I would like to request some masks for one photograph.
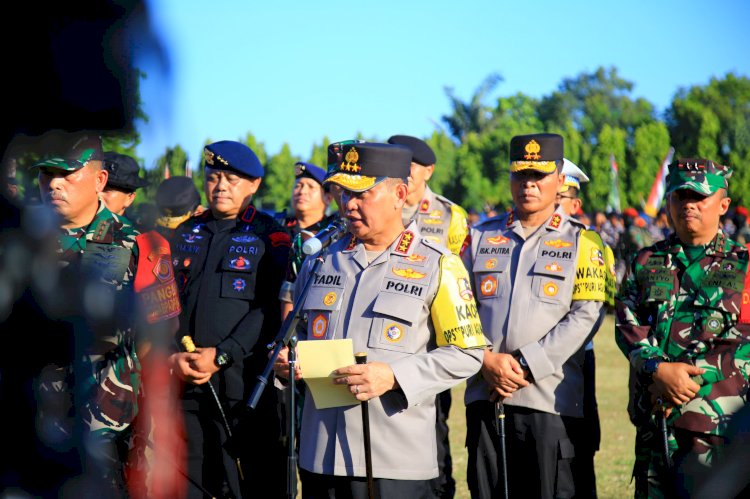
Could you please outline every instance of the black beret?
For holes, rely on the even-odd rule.
[[[176,176],[163,180],[160,184],[157,189],[155,197],[156,204],[162,214],[170,217],[183,215],[193,211],[200,203],[200,195],[196,186],[191,178],[184,176]]]
[[[390,144],[396,144],[408,147],[412,152],[412,161],[423,166],[428,166],[436,164],[436,157],[433,151],[427,143],[418,138],[406,135],[393,135],[386,141]]]
[[[407,179],[410,174],[412,154],[410,150],[404,146],[392,144],[372,143],[346,144],[341,151],[343,158],[333,169],[329,169],[325,182],[337,184],[350,191],[361,192],[368,190],[386,178],[398,178]]]
[[[256,178],[264,176],[264,170],[256,154],[246,145],[242,143],[234,141],[220,141],[205,146],[204,151],[205,166],[218,170],[232,170],[248,176]]]
[[[109,172],[107,186],[115,187],[123,190],[134,191],[139,188],[148,185],[148,181],[139,177],[140,168],[135,159],[128,155],[111,152],[104,152],[103,168]]]
[[[304,177],[309,177],[317,182],[322,185],[324,181],[327,172],[322,168],[310,163],[300,161],[295,164],[295,178]]]
[[[557,167],[554,161],[563,161],[564,156],[563,149],[563,137],[557,134],[543,133],[515,136],[511,139],[510,146],[510,171],[515,172],[530,169],[539,171],[545,173],[552,173]]]

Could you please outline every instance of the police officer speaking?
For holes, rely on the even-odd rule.
[[[414,223],[405,228],[401,218],[412,153],[404,146],[374,143],[343,145],[342,160],[329,170],[326,181],[342,187],[341,203],[352,233],[331,245],[315,277],[309,274],[314,261],[308,257],[296,282],[295,293],[299,293],[309,278],[314,278],[302,308],[307,318],[306,329],[299,337],[304,340],[351,338],[356,352],[366,352],[369,363],[343,366],[335,371],[337,384],[345,384],[359,401],[369,401],[372,442],[372,469],[377,497],[433,497],[430,480],[438,475],[435,424],[435,395],[475,374],[480,366],[485,344],[466,272],[458,256],[420,236]],[[318,409],[310,395],[305,397],[300,438],[300,463],[303,492],[310,497],[367,497],[365,454],[362,450],[363,425],[360,405]],[[284,349],[274,365],[277,376],[287,377],[289,368]]]

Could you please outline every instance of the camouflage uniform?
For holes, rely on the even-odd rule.
[[[101,201],[97,214],[89,226],[73,229],[62,229],[58,250],[61,269],[61,282],[84,282],[83,300],[88,314],[89,324],[74,323],[78,341],[88,339],[82,354],[48,365],[41,373],[38,386],[41,419],[69,435],[75,433],[75,421],[70,410],[75,403],[87,431],[106,441],[116,441],[120,452],[125,452],[125,434],[139,411],[138,398],[141,381],[141,365],[137,355],[134,314],[143,313],[144,321],[151,323],[179,315],[180,309],[168,249],[141,254],[139,246],[147,243],[128,220],[111,213]],[[140,285],[146,278],[147,286]],[[121,478],[113,475],[115,482]],[[169,296],[163,299],[156,295]]]
[[[639,252],[631,264],[616,301],[617,324],[616,342],[631,363],[629,416],[637,431],[635,472],[637,497],[657,497],[670,494],[671,480],[667,467],[663,439],[667,439],[669,457],[683,459],[690,453],[695,462],[705,466],[711,466],[720,456],[731,417],[746,405],[750,372],[750,314],[743,304],[743,292],[747,294],[748,251],[730,240],[720,228],[713,240],[705,246],[704,253],[691,262],[680,239],[675,234]],[[648,388],[651,381],[645,370],[648,359],[660,359],[667,362],[683,362],[705,369],[705,374],[692,378],[701,387],[695,397],[686,404],[672,408],[666,418],[666,430],[658,427],[660,412],[652,401]],[[695,176],[699,185],[702,176]]]

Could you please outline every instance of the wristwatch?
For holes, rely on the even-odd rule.
[[[217,347],[216,348],[216,352],[214,362],[217,367],[222,368],[227,366],[231,364],[232,358],[230,354]]]
[[[528,364],[524,356],[520,354],[518,354],[518,358],[517,359],[519,363],[522,367],[523,368],[528,370],[529,368]]]
[[[649,379],[652,379],[657,370],[659,366],[664,360],[660,358],[652,358],[645,361],[643,365],[643,370],[644,374],[648,376]]]

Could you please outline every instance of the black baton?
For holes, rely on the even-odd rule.
[[[366,470],[368,489],[368,497],[371,499],[375,499],[374,490],[372,467],[371,445],[370,438],[369,415],[369,408],[368,401],[361,401],[361,405],[363,429],[365,453]],[[359,352],[355,354],[356,364],[367,364],[367,352]]]
[[[215,390],[210,380],[205,384],[207,384],[212,394],[218,408],[223,421],[224,426],[229,438],[232,438],[232,432],[221,403]],[[186,335],[182,337],[181,342],[187,352],[194,352],[196,348],[191,337]],[[244,481],[244,477],[239,457],[235,459],[240,479]]]
[[[502,399],[498,399],[495,403],[495,428],[499,438],[500,448],[500,455],[503,491],[503,498],[508,499],[507,459],[506,452],[505,420],[504,405]]]

